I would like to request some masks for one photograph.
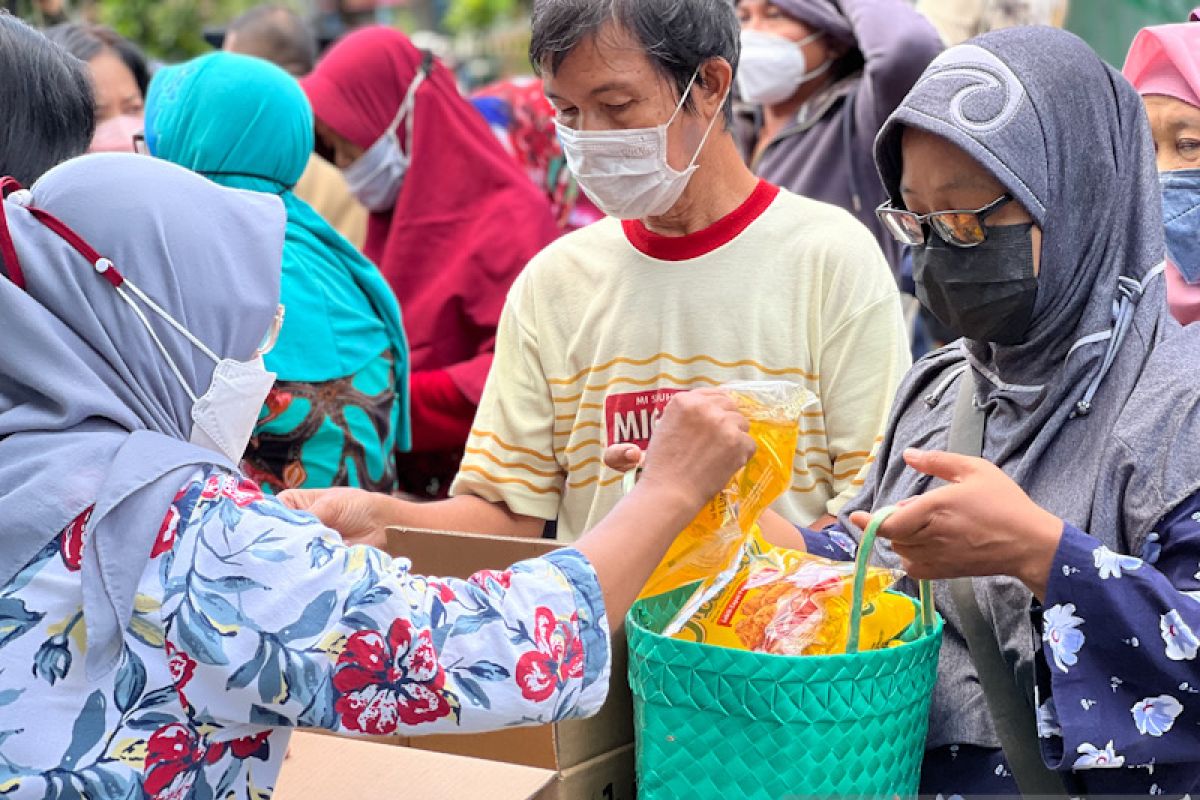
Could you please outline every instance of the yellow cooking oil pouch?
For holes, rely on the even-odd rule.
[[[643,589],[641,598],[661,594],[691,583],[720,576],[737,567],[757,521],[765,509],[791,487],[801,417],[805,409],[816,403],[816,396],[806,388],[790,382],[767,381],[728,384],[719,388],[732,398],[750,423],[750,434],[757,444],[757,451],[720,494],[713,498],[677,537]]]

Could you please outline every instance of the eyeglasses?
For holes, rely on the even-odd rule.
[[[918,246],[926,243],[926,224],[930,227],[948,244],[963,248],[975,247],[986,241],[985,219],[1013,200],[1012,195],[1006,193],[994,201],[976,210],[949,210],[920,215],[907,210],[894,208],[885,203],[876,210],[876,214],[894,238],[905,245]]]
[[[267,355],[272,351],[276,344],[285,318],[285,306],[281,304],[277,307],[275,316],[271,326],[255,354],[255,358]]]
[[[144,131],[133,135],[133,149],[135,153],[142,155],[151,155],[146,141],[146,137]]]

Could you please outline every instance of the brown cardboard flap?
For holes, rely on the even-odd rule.
[[[474,758],[502,761],[526,766],[551,770],[559,769],[554,730],[554,726],[545,725],[531,728],[517,728],[488,733],[457,735],[437,735],[412,737],[407,744],[412,748]]]
[[[555,787],[554,800],[636,800],[636,781],[635,746],[630,744],[599,756],[561,773]]]
[[[571,768],[634,741],[633,718],[633,704],[628,682],[628,654],[627,641],[622,633],[612,641],[612,670],[609,693],[603,708],[592,718],[562,722],[556,726],[557,768],[561,770]]]
[[[294,734],[273,797],[278,800],[394,800],[400,796],[426,800],[461,800],[465,798],[487,798],[491,800],[553,800],[556,780],[555,772],[514,765],[298,732]]]
[[[394,527],[387,530],[387,552],[394,557],[404,557],[412,561],[414,573],[428,576],[466,578],[483,569],[503,570],[520,561],[538,557],[559,549],[562,545],[552,540],[437,531]]]

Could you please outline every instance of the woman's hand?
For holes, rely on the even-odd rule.
[[[290,508],[313,514],[326,526],[341,533],[348,544],[365,544],[382,548],[386,542],[386,526],[399,524],[398,505],[403,502],[387,495],[351,488],[333,488],[321,490],[292,489],[282,492],[277,499]]]
[[[890,540],[907,573],[915,579],[941,579],[963,577],[1006,575],[1018,578],[1039,598],[1044,597],[1053,560],[1063,532],[1063,521],[1033,502],[1009,476],[986,460],[944,452],[908,450],[904,454],[905,462],[916,471],[948,481],[948,485],[898,503],[899,509],[880,527],[880,534]],[[857,512],[851,518],[862,529],[871,521],[868,512]]]

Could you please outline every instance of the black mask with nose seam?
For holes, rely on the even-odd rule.
[[[988,227],[986,240],[975,248],[952,247],[930,230],[924,248],[915,248],[913,254],[914,276],[919,302],[952,332],[968,339],[1003,345],[1015,345],[1024,342],[1031,323],[1037,299],[1038,285],[1033,262],[1032,223],[1015,225]]]

